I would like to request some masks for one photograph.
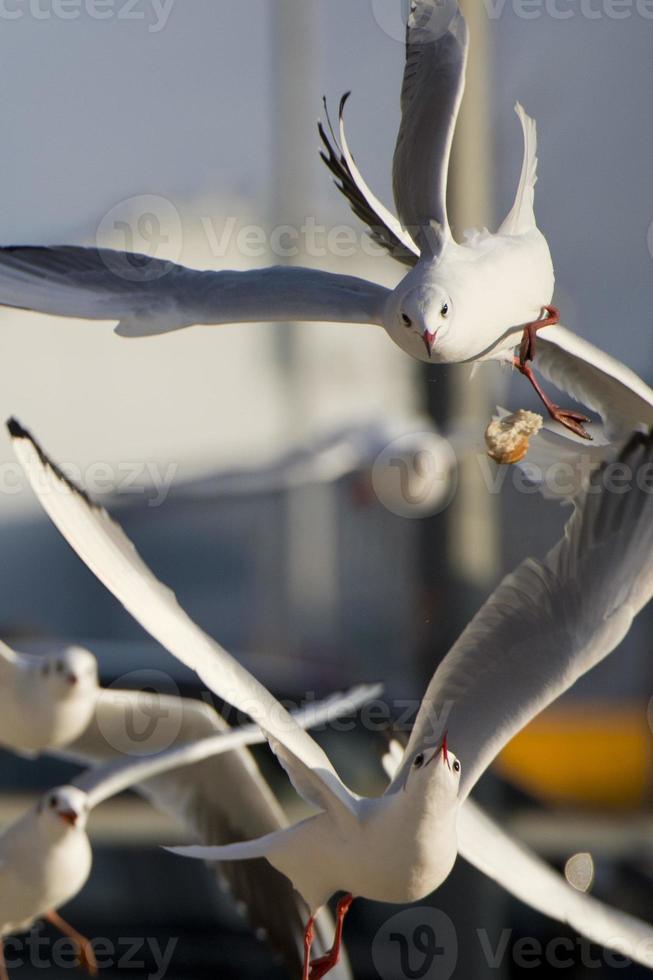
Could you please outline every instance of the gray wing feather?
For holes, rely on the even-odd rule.
[[[382,324],[388,289],[362,279],[298,267],[277,267],[243,272],[188,269],[173,262],[125,252],[74,246],[32,247],[0,247],[0,305],[68,317],[118,321],[117,334],[133,337],[165,333],[196,324],[218,324],[242,322],[325,321]]]
[[[653,465],[653,437],[640,435],[633,438],[620,457],[631,477],[628,493],[613,493],[604,480],[604,466],[593,475],[590,486],[567,525],[563,537],[542,562],[529,559],[507,576],[461,635],[436,672],[427,690],[393,790],[399,783],[419,746],[432,744],[447,728],[449,744],[462,763],[460,798],[464,798],[499,751],[529,721],[616,647],[628,631],[634,617],[653,593],[653,495],[637,476]]]
[[[396,207],[401,221],[423,251],[434,254],[442,243],[442,234],[448,234],[446,195],[448,168],[455,126],[464,88],[468,41],[467,26],[455,0],[412,0],[407,30],[406,64],[401,98],[402,118],[394,156],[393,171],[393,184]],[[432,232],[434,225],[439,232],[434,238]]]
[[[386,250],[390,256],[402,263],[411,267],[415,265],[419,258],[419,250],[410,247],[410,242],[403,240],[390,225],[385,213],[381,213],[376,201],[362,183],[359,173],[354,171],[346,153],[340,145],[331,124],[325,100],[325,112],[329,133],[320,122],[317,127],[325,149],[319,154],[334,178],[334,183],[347,200],[353,212],[367,227],[373,241]],[[350,93],[346,93],[341,100],[339,110],[339,118],[341,126],[344,109]]]
[[[264,835],[285,826],[284,814],[260,772],[251,754],[245,749],[238,749],[148,780],[137,787],[139,793],[182,824],[202,844],[227,844]],[[295,974],[301,970],[300,945],[303,929],[302,915],[290,882],[263,859],[249,862],[222,862],[211,866],[217,876],[223,877],[235,899],[245,904],[248,919],[253,928],[264,930],[273,949],[277,951]],[[115,760],[117,751],[126,743],[125,712],[137,713],[131,717],[152,717],[152,696],[138,692],[108,692],[101,692],[94,720],[84,734],[62,754],[78,762],[95,764]],[[230,730],[228,724],[207,705],[199,701],[158,696],[157,717],[166,721],[157,725],[147,743],[148,753],[164,750],[174,742],[179,745]]]

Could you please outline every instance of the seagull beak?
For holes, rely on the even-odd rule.
[[[429,358],[431,358],[433,348],[435,343],[436,337],[436,332],[432,333],[426,330],[422,333],[422,338],[424,342]]]
[[[78,814],[71,810],[63,810],[58,812],[58,815],[62,821],[68,824],[73,827],[75,827],[77,823],[78,818]]]
[[[449,732],[445,731],[441,748],[443,760],[443,763],[450,767],[449,764],[447,742],[447,736]]]

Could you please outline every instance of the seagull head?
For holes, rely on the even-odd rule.
[[[449,328],[454,314],[453,301],[447,291],[438,284],[424,283],[412,287],[399,298],[393,333],[394,338],[405,351],[418,359],[425,361],[442,361],[438,349],[438,343]]]
[[[84,831],[86,826],[89,812],[88,799],[86,793],[74,786],[64,786],[48,792],[41,800],[38,806],[39,820],[52,835],[59,836],[62,832],[72,829]]]
[[[55,688],[61,696],[75,696],[81,693],[87,693],[98,686],[98,671],[96,658],[90,651],[73,645],[58,653],[53,653],[44,657],[39,666],[39,673],[49,686]]]
[[[413,756],[404,783],[405,792],[429,797],[439,809],[448,802],[456,803],[461,773],[461,765],[456,756],[449,750],[447,742],[447,732],[435,747],[427,748],[419,747]]]

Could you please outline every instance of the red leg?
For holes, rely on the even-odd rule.
[[[337,906],[336,919],[336,926],[333,945],[330,951],[324,955],[312,961],[310,968],[309,980],[321,980],[329,971],[335,967],[339,959],[342,942],[342,938],[344,919],[353,901],[353,896],[349,893],[340,899]]]
[[[63,934],[72,940],[77,950],[79,958],[79,967],[85,970],[89,975],[94,976],[98,974],[98,969],[97,964],[91,943],[64,920],[60,917],[56,911],[51,911],[45,915],[45,919]]]
[[[310,980],[309,974],[310,962],[310,954],[314,936],[314,917],[312,915],[307,923],[304,935],[304,962],[302,980]]]
[[[590,421],[588,417],[578,412],[562,409],[550,400],[537,380],[529,364],[522,365],[520,359],[516,357],[514,361],[514,366],[528,379],[547,409],[551,417],[581,437],[591,441],[592,438],[581,423]]]
[[[519,357],[522,367],[526,365],[527,361],[533,360],[536,352],[536,341],[537,331],[544,327],[557,324],[560,320],[560,316],[558,308],[553,306],[548,306],[543,308],[541,318],[528,324],[524,328],[523,336],[520,347],[520,355]]]

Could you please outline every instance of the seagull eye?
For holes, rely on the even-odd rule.
[[[442,307],[440,312],[442,317],[446,318],[449,312],[449,305],[448,303],[444,303]]]
[[[401,317],[403,324],[407,327],[411,327],[412,325],[412,321],[410,317],[406,314],[402,312]]]
[[[51,809],[55,809],[57,805],[57,801],[56,797],[51,797],[49,801],[49,805]]]
[[[417,769],[421,768],[424,762],[424,753],[419,753],[415,758],[413,764],[413,769]]]
[[[460,772],[461,767],[459,761],[455,760],[453,764],[453,771],[458,772],[456,773]]]

